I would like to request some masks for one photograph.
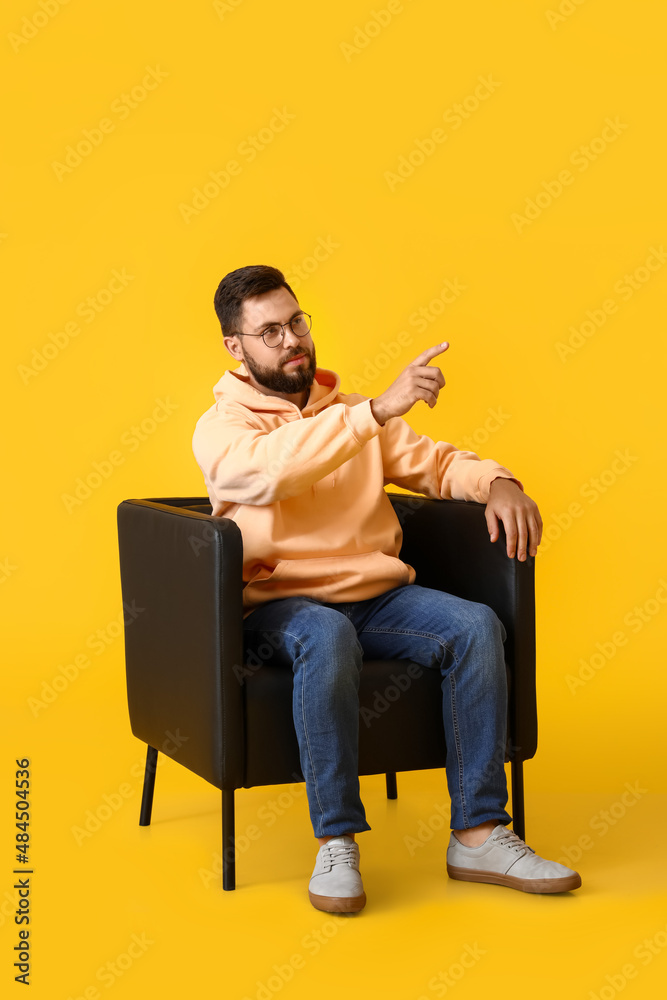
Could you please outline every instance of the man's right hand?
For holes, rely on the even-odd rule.
[[[420,399],[426,401],[431,408],[435,406],[440,388],[444,387],[445,379],[439,368],[428,366],[428,362],[448,348],[450,343],[444,342],[423,351],[409,364],[392,384],[379,396],[371,400],[371,410],[377,422],[383,425],[391,417],[404,415]]]

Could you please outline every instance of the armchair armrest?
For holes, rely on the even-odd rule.
[[[416,569],[415,583],[491,606],[506,628],[505,657],[509,670],[509,723],[512,757],[523,760],[533,757],[537,747],[535,598],[535,558],[529,555],[524,562],[507,557],[505,527],[499,522],[500,536],[493,544],[490,540],[485,515],[485,505],[477,502],[388,493],[403,530],[403,542],[399,558]]]
[[[242,534],[234,521],[195,510],[178,509],[197,503],[198,497],[158,501],[141,499],[125,500],[117,508],[120,571],[123,600],[141,610],[124,631],[129,715],[133,734],[154,748],[162,750],[219,788],[239,787],[242,783],[243,739],[242,687],[233,668],[243,663],[242,594]],[[168,733],[178,734],[174,751]]]

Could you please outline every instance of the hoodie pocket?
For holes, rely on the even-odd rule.
[[[293,589],[295,593],[303,592],[304,585],[309,594],[322,600],[363,600],[369,588],[377,588],[378,584],[384,589],[408,583],[411,569],[398,558],[375,550],[370,552],[315,558],[300,558],[278,561],[270,580],[271,585],[278,583],[280,591],[288,592]]]

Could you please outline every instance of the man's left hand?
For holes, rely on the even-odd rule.
[[[498,520],[502,521],[506,534],[508,558],[514,558],[516,553],[520,561],[525,561],[527,545],[531,556],[535,556],[542,536],[543,523],[536,503],[522,491],[520,487],[510,479],[498,478],[491,483],[485,514],[491,542],[495,542],[500,536]]]

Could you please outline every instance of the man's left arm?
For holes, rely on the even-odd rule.
[[[522,484],[508,469],[491,459],[481,459],[475,452],[459,450],[449,442],[434,440],[425,435],[418,435],[402,417],[389,418],[383,427],[380,438],[383,459],[384,485],[394,484],[402,488],[421,493],[432,499],[455,499],[472,500],[486,504],[485,514],[491,541],[495,542],[499,536],[498,519],[503,522],[507,538],[507,554],[511,559],[516,553],[521,561],[525,560],[528,542],[530,555],[535,555],[542,534],[542,521],[536,503],[524,493]]]

